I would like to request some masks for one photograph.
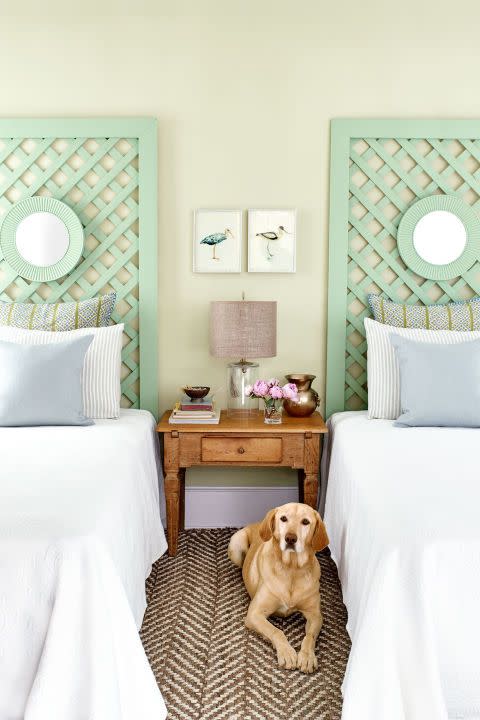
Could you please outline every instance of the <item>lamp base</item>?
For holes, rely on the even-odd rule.
[[[253,385],[258,378],[258,363],[254,363],[245,361],[241,361],[236,363],[229,363],[227,367],[227,414],[237,415],[240,414],[250,414],[258,411],[258,398],[252,398],[245,396],[245,388],[249,385]]]

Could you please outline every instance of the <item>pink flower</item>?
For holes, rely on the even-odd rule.
[[[278,385],[273,385],[270,389],[269,393],[270,395],[273,399],[282,399],[284,396],[282,388]]]
[[[257,380],[254,385],[253,388],[253,392],[255,396],[259,397],[263,397],[267,396],[269,391],[269,387],[267,383],[263,380]]]
[[[253,390],[253,386],[251,385],[247,385],[245,388],[244,392],[245,396],[250,396]]]
[[[269,386],[269,387],[278,386],[279,384],[279,380],[276,378],[272,378],[267,381]]]
[[[297,387],[294,383],[287,383],[282,387],[283,393],[285,398],[293,400],[296,400],[298,396],[298,392]]]

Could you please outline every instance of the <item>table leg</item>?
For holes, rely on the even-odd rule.
[[[318,488],[319,490],[318,474],[316,473],[314,474],[305,474],[304,485],[304,502],[308,505],[317,510],[318,502]]]
[[[168,554],[172,556],[176,555],[178,542],[178,535],[180,527],[181,482],[179,473],[167,472],[164,483],[166,504],[167,526]]]
[[[168,551],[170,556],[176,555],[178,543],[178,535],[180,527],[180,511],[182,491],[181,472],[179,465],[179,441],[178,432],[174,431],[164,434],[164,456],[165,478],[164,482],[167,520],[167,529]]]
[[[185,468],[181,468],[179,472],[180,480],[180,493],[179,524],[179,529],[184,531],[185,527],[185,480],[186,472]]]
[[[319,476],[320,442],[320,436],[312,433],[306,433],[304,438],[305,476],[303,486],[304,502],[315,509],[318,507]]]
[[[304,481],[305,477],[304,470],[300,468],[297,472],[298,480],[298,502],[303,504],[304,500]]]

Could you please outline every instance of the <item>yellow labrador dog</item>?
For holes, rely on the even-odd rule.
[[[319,666],[314,652],[316,640],[323,623],[320,602],[320,566],[315,554],[327,546],[329,542],[326,530],[318,512],[307,505],[299,503],[289,503],[269,511],[261,523],[250,525],[236,532],[230,540],[228,551],[229,559],[243,569],[243,579],[251,599],[245,623],[248,628],[255,631],[271,642],[276,650],[279,665],[288,669],[297,668],[306,673],[311,673]],[[306,632],[298,656],[282,631],[274,627],[266,618],[273,614],[285,617],[297,611],[303,614],[306,620]]]

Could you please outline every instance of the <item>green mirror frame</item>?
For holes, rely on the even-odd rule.
[[[397,243],[399,252],[407,267],[422,277],[433,280],[448,280],[459,276],[471,267],[480,256],[480,220],[476,212],[465,202],[456,196],[436,194],[416,201],[404,214],[399,225],[397,235]],[[414,247],[413,236],[416,225],[425,215],[435,211],[444,211],[452,213],[458,217],[465,227],[467,238],[465,247],[461,255],[450,263],[439,265],[431,264],[419,255]]]
[[[5,215],[0,230],[0,248],[7,263],[22,277],[29,280],[40,282],[55,280],[68,274],[76,265],[81,257],[84,245],[84,232],[82,224],[76,214],[68,205],[51,197],[33,196],[15,204]],[[31,214],[40,212],[51,213],[60,219],[66,226],[69,237],[68,249],[61,259],[52,265],[42,266],[35,265],[29,262],[19,253],[16,243],[16,232],[20,223]]]

